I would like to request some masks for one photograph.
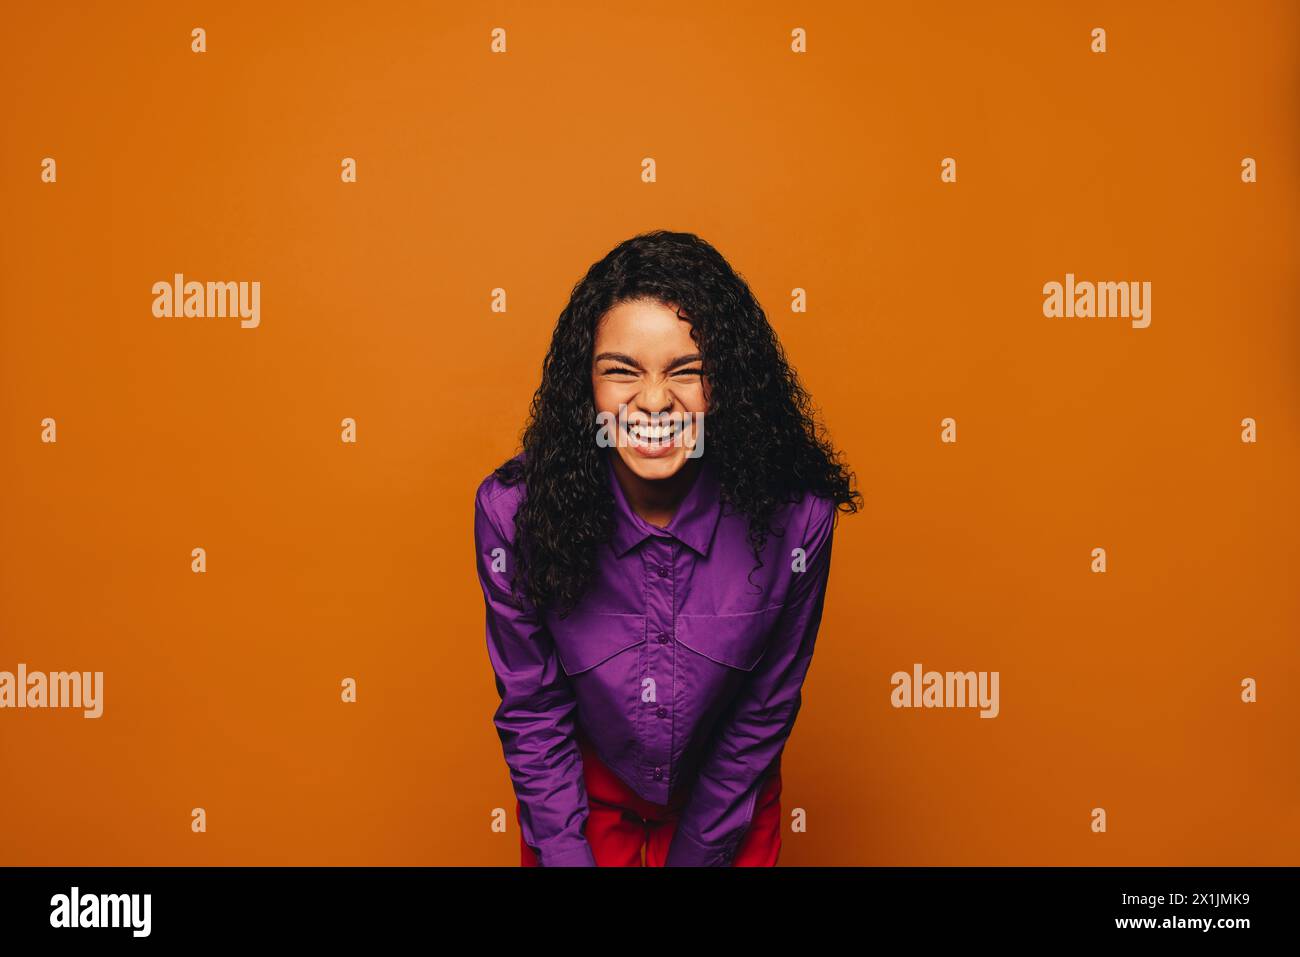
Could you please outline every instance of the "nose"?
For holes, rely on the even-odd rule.
[[[640,391],[636,399],[637,407],[651,416],[672,411],[675,405],[675,398],[666,381],[652,382]]]

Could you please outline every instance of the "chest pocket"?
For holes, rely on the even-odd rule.
[[[645,642],[645,616],[576,611],[564,620],[549,615],[548,626],[554,640],[561,667],[567,675],[572,676],[588,671],[618,655]]]
[[[730,615],[680,615],[677,620],[677,641],[692,652],[712,661],[740,671],[752,671],[765,653],[772,628],[783,609],[779,606],[754,612]]]

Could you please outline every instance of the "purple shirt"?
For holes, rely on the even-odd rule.
[[[717,473],[706,454],[696,480],[666,529],[650,525],[631,509],[608,460],[606,466],[616,505],[613,540],[600,546],[592,586],[566,620],[549,610],[544,615],[510,595],[514,514],[525,491],[488,476],[477,489],[475,527],[478,573],[485,598],[487,647],[502,702],[493,716],[519,803],[523,837],[544,866],[595,866],[584,832],[588,805],[575,723],[601,758],[633,791],[651,803],[666,804],[680,784],[689,789],[665,863],[670,866],[729,866],[752,819],[757,797],[767,777],[775,770],[801,704],[801,688],[814,650],[829,572],[835,512],[832,500],[806,492],[798,503],[778,507],[758,571],[742,514],[722,514]]]

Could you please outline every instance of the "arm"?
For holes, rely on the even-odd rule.
[[[801,691],[821,621],[829,572],[835,512],[834,502],[819,497],[810,511],[809,524],[801,541],[786,541],[790,548],[801,546],[806,552],[805,570],[795,574],[787,602],[775,625],[770,644],[732,705],[724,712],[710,752],[704,757],[695,783],[677,825],[665,863],[669,866],[730,866],[753,817],[756,801],[772,765],[779,759],[801,706]]]
[[[533,609],[510,594],[511,542],[501,531],[500,520],[487,501],[485,488],[481,486],[476,499],[475,527],[478,573],[485,600],[487,646],[501,702],[493,717],[520,806],[520,820],[525,843],[536,851],[541,866],[597,866],[584,832],[589,811],[580,750],[574,737],[576,701],[557,660],[552,637]]]

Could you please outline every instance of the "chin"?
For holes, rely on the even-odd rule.
[[[687,449],[675,449],[672,454],[661,457],[649,457],[640,455],[634,448],[620,447],[617,452],[626,466],[640,478],[651,481],[670,478],[682,469],[687,461]]]

